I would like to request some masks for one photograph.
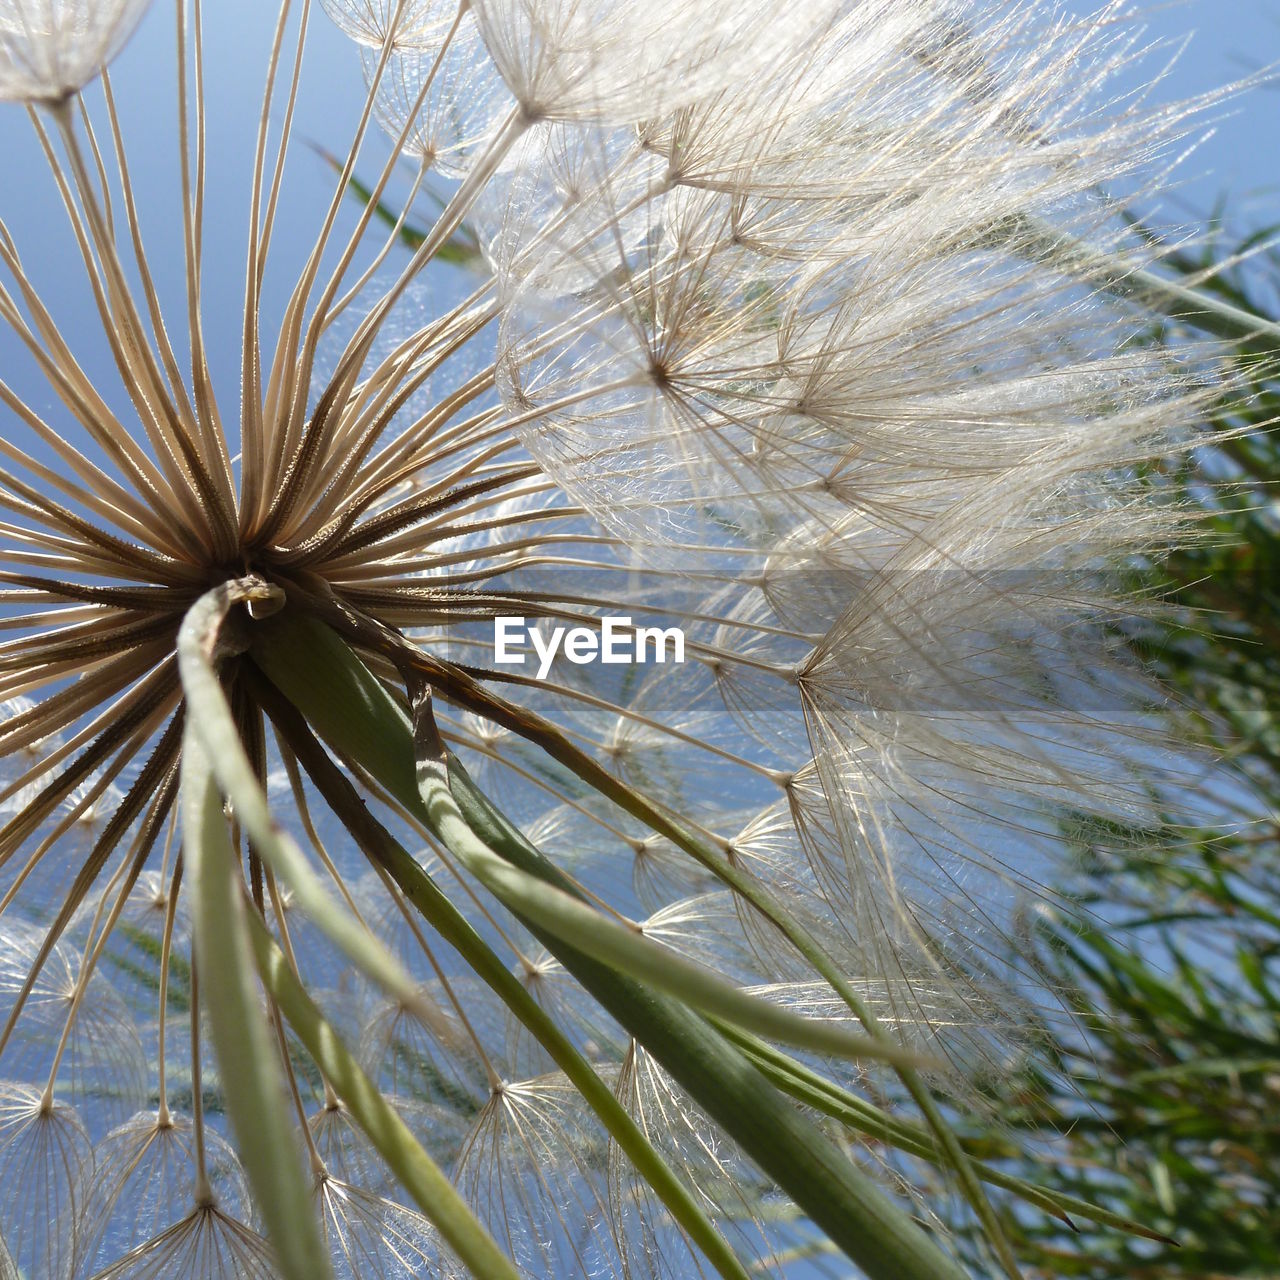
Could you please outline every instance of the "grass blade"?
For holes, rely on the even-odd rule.
[[[343,1102],[407,1191],[470,1272],[484,1280],[520,1280],[518,1271],[477,1219],[444,1172],[415,1139],[411,1131],[359,1065],[292,972],[284,955],[259,919],[250,920],[250,940],[260,976],[281,1011]]]
[[[252,974],[254,965],[241,880],[220,793],[197,734],[190,726],[196,715],[190,714],[185,735],[182,784],[184,852],[193,885],[195,946],[201,973],[205,975],[203,996],[218,1058],[223,1093],[240,1154],[255,1191],[279,1266],[286,1280],[321,1280],[332,1275],[292,1125],[284,1084]]]
[[[549,950],[628,1031],[638,1039],[711,1117],[872,1280],[962,1280],[964,1272],[933,1240],[700,1014],[532,926]],[[406,715],[336,634],[316,621],[281,614],[255,629],[254,660],[337,751],[359,761],[391,794],[425,820],[429,817],[417,791],[412,733]],[[466,823],[475,831],[483,826],[486,838],[525,870],[543,869],[548,883],[556,884],[555,870],[460,774],[451,777],[451,789],[465,793]]]
[[[325,799],[372,862],[382,867],[433,929],[465,960],[474,973],[498,995],[512,1015],[530,1032],[575,1087],[640,1176],[724,1280],[749,1280],[749,1274],[708,1217],[696,1195],[681,1181],[608,1086],[537,1001],[405,848],[374,818],[342,771],[334,764],[291,703],[265,680],[259,680],[256,694]]]

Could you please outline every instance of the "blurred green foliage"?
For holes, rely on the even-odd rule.
[[[1182,847],[1161,853],[1084,857],[1078,898],[1106,927],[1090,928],[1048,917],[1040,922],[1044,965],[1076,1014],[1076,1025],[1054,1033],[1057,1071],[1029,1071],[1007,1104],[1024,1155],[1011,1155],[1010,1168],[1040,1183],[1102,1204],[1170,1237],[1170,1243],[1149,1242],[1083,1221],[1069,1225],[1008,1205],[1006,1224],[1029,1276],[1162,1278],[1280,1277],[1280,499],[1280,433],[1280,372],[1276,362],[1239,350],[1236,360],[1241,385],[1223,398],[1206,429],[1239,433],[1206,445],[1182,469],[1151,476],[1201,509],[1202,538],[1142,570],[1143,586],[1169,601],[1175,613],[1129,641],[1176,695],[1182,717],[1205,742],[1232,761],[1232,774],[1206,777],[1206,797],[1232,823],[1231,833],[1190,833]],[[1223,254],[1220,232],[1195,253],[1165,256],[1168,273],[1263,317],[1280,317],[1280,254],[1266,247],[1278,231],[1269,227]],[[1156,341],[1181,341],[1177,322],[1161,323],[1151,336]]]

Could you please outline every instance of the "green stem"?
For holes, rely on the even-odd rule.
[[[830,1140],[696,1012],[534,929],[567,970],[653,1055],[698,1104],[872,1280],[959,1280],[965,1273]],[[331,629],[287,611],[255,628],[254,660],[334,748],[358,762],[405,807],[425,821],[431,817],[417,792],[412,731],[404,712]],[[564,879],[472,786],[462,770],[451,781],[469,825],[496,851],[555,885]]]
[[[1014,238],[1033,256],[1067,273],[1099,285],[1107,291],[1151,311],[1217,337],[1232,341],[1251,353],[1268,356],[1280,356],[1280,325],[1216,296],[1161,277],[1153,271],[1133,266],[1117,255],[1099,250],[1083,241],[1037,219],[1018,219]]]
[[[326,1078],[393,1172],[470,1273],[485,1280],[520,1280],[519,1272],[478,1220],[442,1170],[415,1139],[411,1131],[359,1065],[293,973],[283,952],[274,942],[259,918],[251,918],[250,939],[262,982]]]
[[[928,1129],[898,1119],[851,1093],[774,1047],[744,1032],[726,1027],[723,1031],[776,1086],[800,1102],[873,1139],[886,1143],[917,1157],[938,1165],[939,1155]],[[1169,1237],[1093,1203],[1065,1193],[1047,1190],[970,1156],[974,1170],[983,1181],[1018,1195],[1021,1199],[1057,1217],[1069,1220],[1071,1214],[1135,1235],[1168,1244],[1177,1243]]]
[[[518,916],[618,972],[644,972],[647,985],[723,1022],[816,1052],[902,1063],[920,1061],[915,1054],[850,1033],[840,1026],[812,1020],[752,996],[714,972],[645,937],[636,927],[614,921],[586,903],[571,885],[546,881],[547,868],[506,847],[503,832],[490,824],[461,762],[441,749],[438,756],[424,754],[418,742],[417,788],[428,817],[428,825],[466,869]],[[461,811],[453,787],[473,799],[472,818],[488,832],[483,838]],[[424,711],[415,705],[415,717],[424,716],[435,734],[428,701]]]
[[[359,620],[337,607],[332,620],[367,644],[375,644],[394,661],[413,670],[446,698],[533,742],[587,785],[690,855],[770,921],[847,1005],[870,1035],[888,1045],[893,1043],[877,1018],[814,936],[775,899],[725,857],[723,851],[640,792],[627,785],[574,744],[558,727],[525,707],[508,702],[459,669],[431,657],[388,630]],[[968,1158],[920,1074],[905,1062],[895,1069],[922,1114],[971,1207],[975,1211],[1007,1275],[1017,1280],[1021,1274],[996,1215]],[[301,647],[317,643],[323,628],[316,623],[280,615],[271,621],[275,626],[297,628],[295,643]],[[484,836],[484,806],[473,802],[464,788],[454,790],[468,820]],[[383,763],[402,790],[408,787],[409,762],[392,758]],[[364,742],[365,749],[380,750],[378,742]],[[399,799],[402,791],[384,782]]]
[[[221,791],[231,800],[238,821],[248,834],[254,851],[291,890],[307,915],[360,970],[412,1010],[424,1007],[415,983],[377,938],[361,925],[327,889],[295,841],[272,818],[265,793],[246,752],[218,674],[218,662],[244,649],[242,606],[259,616],[284,602],[280,592],[254,577],[224,583],[201,596],[185,615],[178,635],[177,652],[190,732],[200,744]]]
[[[704,1211],[605,1083],[523,985],[404,847],[373,817],[347,777],[332,762],[295,708],[263,679],[254,691],[319,791],[369,859],[382,867],[432,928],[464,959],[473,972],[497,994],[517,1020],[529,1031],[568,1078],[664,1206],[725,1280],[749,1280],[749,1275]]]
[[[194,937],[201,974],[211,976],[202,995],[221,1069],[220,1080],[237,1146],[257,1197],[277,1261],[286,1280],[321,1280],[332,1275],[284,1098],[284,1086],[252,973],[253,964],[242,884],[219,789],[189,716],[183,751],[182,779],[184,856],[190,871],[194,902]]]

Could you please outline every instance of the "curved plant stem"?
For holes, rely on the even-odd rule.
[[[736,1028],[724,1027],[723,1031],[775,1085],[800,1102],[843,1123],[847,1127],[870,1138],[890,1144],[918,1158],[937,1164],[941,1158],[927,1128],[898,1118],[855,1095],[776,1048]],[[1169,1244],[1176,1244],[1168,1236],[1091,1202],[1056,1190],[1043,1188],[970,1156],[973,1169],[983,1181],[1019,1196],[1023,1200],[1072,1225],[1072,1215],[1106,1225],[1129,1234]]]
[[[1280,324],[1248,311],[1210,293],[1169,280],[1148,269],[1133,266],[1116,254],[1102,251],[1050,225],[1031,218],[1017,219],[1015,240],[1038,259],[1076,277],[1086,280],[1159,316],[1178,321],[1207,334],[1236,343],[1249,353],[1273,357],[1280,356]]]
[[[195,947],[201,973],[217,977],[206,982],[204,1000],[221,1069],[220,1076],[227,1109],[243,1161],[254,1188],[279,1265],[287,1280],[322,1280],[333,1275],[317,1221],[284,1098],[284,1086],[255,983],[247,917],[240,874],[221,795],[197,734],[187,727],[182,758],[183,848],[193,890]]]
[[[254,577],[222,584],[206,593],[186,613],[178,636],[178,657],[184,695],[190,711],[190,730],[201,746],[222,791],[233,803],[237,819],[249,834],[254,851],[295,894],[299,904],[354,965],[411,1009],[423,1008],[416,984],[378,939],[361,926],[323,884],[296,843],[271,818],[265,794],[243,746],[217,672],[217,662],[245,647],[238,606],[263,612],[283,602],[279,590]]]
[[[519,1280],[519,1273],[475,1216],[447,1176],[420,1145],[402,1119],[365,1074],[292,971],[283,951],[277,946],[258,917],[251,916],[249,934],[262,982],[326,1078],[399,1180],[464,1265],[482,1280]]]
[[[329,619],[350,636],[379,649],[404,670],[426,681],[446,698],[535,743],[586,784],[689,854],[769,920],[847,1005],[870,1035],[892,1043],[875,1015],[818,941],[780,902],[725,857],[723,850],[609,771],[573,743],[556,726],[525,707],[508,702],[463,671],[428,655],[389,630],[360,618],[336,603]],[[910,1064],[899,1064],[896,1071],[933,1133],[943,1159],[954,1171],[967,1201],[977,1214],[1006,1274],[1014,1280],[1021,1274],[994,1211],[965,1151],[919,1073]],[[383,784],[404,803],[412,782],[410,761],[390,755],[376,738],[363,747],[379,753],[388,772]],[[293,644],[305,649],[333,642],[323,638],[326,628],[314,621],[286,613],[268,621],[276,628],[293,632]],[[483,834],[486,830],[486,808],[461,779],[454,793],[468,820]],[[341,726],[341,732],[363,733],[356,724]]]
[[[294,706],[265,679],[255,680],[255,693],[317,789],[368,858],[386,871],[431,927],[464,959],[472,971],[499,996],[513,1016],[529,1031],[583,1097],[635,1169],[724,1280],[748,1280],[749,1274],[707,1216],[696,1198],[672,1170],[616,1096],[545,1011],[416,860],[370,812],[345,774],[335,765]]]
[[[837,1147],[698,1013],[601,963],[531,924],[532,931],[576,978],[647,1049],[710,1116],[872,1280],[959,1280],[965,1273]],[[433,818],[418,793],[412,732],[406,714],[331,629],[287,610],[255,629],[253,658],[270,679],[293,701],[332,747],[359,763],[404,805],[430,825]],[[450,769],[450,786],[468,827],[494,852],[525,871],[563,889],[565,879],[476,791],[463,771]]]

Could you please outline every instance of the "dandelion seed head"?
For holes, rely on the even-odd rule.
[[[178,1280],[189,1276],[194,1280],[213,1280],[228,1275],[245,1277],[249,1280],[269,1280],[277,1274],[278,1264],[267,1243],[252,1227],[224,1213],[215,1206],[197,1206],[183,1219],[158,1236],[132,1250],[98,1273],[105,1280]]]
[[[139,1112],[96,1144],[92,1170],[86,1173],[81,1228],[77,1235],[75,1275],[94,1275],[135,1250],[148,1251],[149,1243],[162,1238],[189,1218],[195,1206],[198,1160],[195,1125],[190,1114]],[[244,1220],[253,1215],[246,1177],[229,1143],[215,1132],[205,1131],[199,1135],[209,1179],[208,1198],[220,1213]]]
[[[401,151],[407,160],[419,159],[423,167],[449,178],[461,178],[501,117],[509,112],[509,100],[485,51],[474,17],[466,10],[458,26],[447,33],[447,43],[421,45],[393,53],[386,67],[378,75],[379,46],[368,50],[363,59],[366,80],[379,80],[375,108],[379,124],[393,139],[405,138]]]
[[[442,1248],[436,1232],[427,1219],[400,1204],[326,1176],[319,1181],[316,1194],[336,1276],[360,1277],[431,1275],[440,1273]]]
[[[388,42],[394,49],[429,50],[440,45],[451,18],[451,7],[437,0],[365,0],[321,0],[324,11],[345,34],[362,46],[379,49]]]
[[[52,1276],[63,1274],[71,1264],[75,1237],[60,1224],[77,1222],[83,1205],[82,1179],[93,1163],[93,1144],[73,1106],[47,1097],[41,1088],[7,1081],[0,1088],[0,1184],[7,1190],[0,1212],[0,1233],[10,1254],[24,1267]]]
[[[272,677],[272,638],[293,623],[351,648],[394,717],[428,685],[452,786],[467,775],[599,917],[812,1023],[866,1025],[930,1059],[929,1084],[973,1110],[1031,1052],[1054,1003],[1023,944],[1073,848],[1095,826],[1118,844],[1171,839],[1171,799],[1198,762],[1167,738],[1156,693],[1105,631],[1120,604],[1110,570],[1177,535],[1183,516],[1139,482],[1149,460],[1182,444],[1217,375],[1132,340],[1142,318],[1078,259],[1128,251],[1107,186],[1163,153],[1189,118],[1181,107],[1152,116],[1108,87],[1134,57],[1118,11],[1070,24],[1036,3],[774,3],[770,0],[322,0],[350,48],[358,104],[326,204],[299,212],[287,201],[310,57],[305,15],[287,5],[256,63],[265,86],[243,209],[250,217],[231,386],[205,312],[232,273],[204,257],[219,86],[203,31],[223,15],[179,4],[178,244],[155,254],[151,221],[172,194],[132,165],[126,76],[76,97],[121,48],[142,4],[0,3],[0,97],[30,103],[70,261],[85,267],[84,307],[42,297],[16,239],[0,227],[0,317],[40,394],[0,386],[0,914],[0,1186],[0,1231],[23,1275],[203,1276],[275,1274],[220,1105],[233,1064],[214,1058],[194,915],[191,838],[176,815],[204,718],[179,635],[194,606],[221,591],[226,618],[201,648],[254,790],[220,793],[238,894],[340,1041],[525,1275],[685,1277],[709,1265],[583,1090],[583,1064],[752,1265],[771,1267],[798,1233],[772,1179],[584,981],[573,947],[520,912],[373,766]],[[460,1274],[339,1085],[264,997],[249,1006],[276,1040],[303,1175],[337,1275]],[[403,966],[398,988],[354,969],[323,910],[267,855],[256,799],[354,928]],[[559,646],[573,627],[601,638],[604,614],[684,637],[684,662],[580,663]],[[492,630],[501,617],[524,618],[526,662],[499,663]],[[902,1093],[884,1064],[830,1067],[835,1082]],[[898,1161],[863,1155],[896,1188],[906,1184]]]
[[[150,0],[6,0],[0,7],[0,100],[27,102],[59,102],[86,86],[119,51],[150,4]]]

